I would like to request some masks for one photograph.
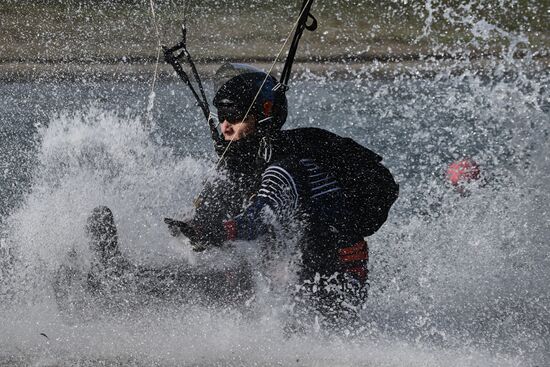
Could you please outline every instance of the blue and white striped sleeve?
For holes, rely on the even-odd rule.
[[[278,215],[284,214],[283,212],[296,210],[298,206],[298,193],[295,181],[288,171],[279,166],[273,165],[268,167],[263,174],[260,188],[258,192],[257,196],[266,200],[273,211]]]
[[[251,204],[243,212],[233,219],[224,223],[228,240],[252,240],[266,233],[269,227],[265,215],[265,209],[268,208],[274,213],[277,220],[284,222],[290,218],[298,209],[299,197],[296,182],[290,173],[282,167],[277,165],[271,165],[264,171],[259,189]]]

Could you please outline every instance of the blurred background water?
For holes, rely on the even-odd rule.
[[[496,55],[474,60],[465,44],[450,45],[434,40],[433,49],[466,56],[455,59],[427,58],[394,70],[379,62],[325,68],[321,73],[302,68],[288,91],[290,113],[286,127],[317,126],[354,139],[382,155],[401,186],[401,194],[383,228],[370,239],[370,294],[365,312],[367,327],[362,336],[351,340],[314,336],[286,339],[269,296],[258,316],[250,319],[232,311],[165,303],[96,314],[96,319],[69,320],[60,312],[52,291],[53,275],[71,248],[86,254],[85,219],[95,205],[106,204],[114,211],[123,253],[138,264],[158,264],[192,261],[187,249],[169,236],[161,219],[165,216],[180,216],[191,208],[193,199],[213,165],[214,154],[204,121],[184,85],[167,76],[158,81],[152,96],[150,82],[139,79],[12,80],[0,82],[0,215],[2,262],[0,286],[0,362],[6,365],[91,365],[101,363],[116,365],[275,365],[456,366],[543,366],[550,363],[550,191],[549,131],[550,127],[549,73],[546,61],[535,57],[548,51],[540,45],[531,51],[526,33],[497,29],[498,35],[508,41]],[[447,164],[466,155],[480,164],[484,184],[472,183],[469,196],[463,197],[444,181]],[[428,0],[421,8],[443,12],[473,34],[478,48],[491,47],[490,34],[496,30],[492,24],[463,16]],[[432,25],[427,17],[425,31],[428,36]],[[145,112],[150,100],[154,102],[150,115]]]

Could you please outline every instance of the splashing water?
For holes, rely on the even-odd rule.
[[[0,364],[92,364],[231,365],[516,366],[546,365],[550,360],[550,298],[549,147],[550,111],[548,67],[528,50],[529,39],[520,32],[509,32],[469,13],[473,2],[453,10],[430,0],[424,4],[428,13],[420,40],[433,34],[435,14],[441,13],[449,24],[466,28],[473,37],[450,47],[434,43],[434,54],[467,55],[444,60],[431,56],[394,72],[378,62],[353,69],[342,79],[305,72],[289,93],[291,111],[288,126],[319,126],[353,138],[380,153],[401,184],[401,195],[384,227],[370,239],[370,293],[365,312],[366,331],[356,339],[310,335],[285,338],[278,315],[277,300],[266,298],[254,318],[233,310],[166,302],[101,313],[102,304],[88,304],[98,318],[68,320],[59,310],[51,286],[55,272],[72,248],[82,255],[84,271],[89,262],[84,227],[91,208],[104,203],[114,211],[123,253],[139,264],[201,263],[186,247],[170,237],[162,221],[163,216],[180,217],[189,210],[213,164],[202,156],[211,147],[203,121],[188,119],[198,112],[180,85],[160,81],[147,107],[149,126],[141,117],[149,86],[133,82],[79,85],[77,94],[72,83],[1,85],[10,96],[33,94],[37,103],[49,109],[43,117],[10,106],[17,100],[5,101],[6,114],[36,133],[17,141],[24,133],[11,125],[14,145],[2,144],[3,155],[19,157],[15,163],[8,159],[1,188],[12,194],[11,173],[21,181],[19,194],[1,198],[8,210],[2,220],[2,251]],[[443,173],[448,163],[463,156],[474,157],[480,164],[484,180],[471,184],[465,197],[444,183]],[[507,39],[506,47],[494,51],[488,39],[495,36]],[[491,56],[479,60],[470,47],[492,49]]]

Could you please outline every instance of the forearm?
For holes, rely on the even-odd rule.
[[[276,165],[272,165],[263,173],[260,187],[251,204],[239,215],[230,220],[224,222],[224,226],[226,234],[228,240],[253,240],[265,234],[269,231],[273,220],[277,220],[280,224],[288,221],[296,211],[298,207],[298,192],[293,177],[283,168]]]
[[[197,234],[195,238],[199,241],[203,242],[220,244],[226,241],[237,240],[253,240],[269,232],[273,220],[283,223],[287,222],[296,212],[298,205],[298,194],[293,177],[283,168],[278,166],[271,166],[263,173],[260,187],[250,204],[244,211],[228,220],[215,216],[196,216],[189,224]],[[206,204],[213,205],[218,204],[210,200]]]
[[[269,207],[268,202],[262,198],[256,198],[251,205],[247,207],[245,211],[239,215],[229,220],[223,222],[225,236],[225,240],[253,240],[265,234],[269,231],[269,221],[266,217],[266,213]]]

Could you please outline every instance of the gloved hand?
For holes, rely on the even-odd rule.
[[[164,218],[164,221],[168,226],[171,235],[176,237],[182,235],[189,238],[194,251],[200,252],[211,246],[220,246],[225,239],[224,236],[224,230],[223,226],[206,230],[200,227],[192,225],[190,222],[184,222],[172,219],[173,218]]]

